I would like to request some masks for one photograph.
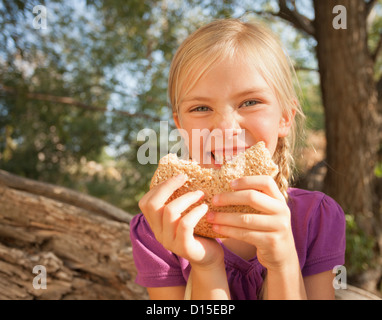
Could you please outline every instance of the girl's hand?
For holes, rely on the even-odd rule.
[[[197,237],[193,234],[194,228],[200,219],[206,214],[208,207],[205,203],[194,208],[188,213],[182,217],[182,213],[192,205],[198,202],[204,196],[202,191],[189,192],[185,194],[165,205],[170,196],[187,181],[186,175],[179,175],[168,180],[156,186],[143,196],[139,202],[139,206],[147,220],[157,240],[167,249],[189,261],[193,267],[209,269],[222,264],[224,257],[223,249],[215,240]]]
[[[235,213],[209,212],[207,216],[208,221],[213,224],[213,229],[217,232],[228,237],[244,241],[253,245],[257,248],[257,256],[260,263],[269,270],[280,271],[292,261],[295,263],[297,256],[291,226],[291,220],[290,211],[285,199],[279,190],[274,180],[268,176],[249,176],[237,179],[231,182],[231,186],[235,191],[216,195],[213,199],[214,206],[241,205],[248,205],[259,211],[259,214]]]

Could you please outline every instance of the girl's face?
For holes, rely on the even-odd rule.
[[[174,114],[174,119],[177,127],[186,131],[188,135],[188,145],[190,156],[197,161],[204,167],[217,168],[221,166],[223,157],[229,157],[243,151],[260,141],[264,141],[266,146],[272,155],[275,151],[279,137],[284,137],[288,134],[293,119],[286,118],[283,114],[275,93],[256,69],[249,64],[230,60],[220,62],[198,80],[195,86],[185,95],[182,87],[178,114]]]

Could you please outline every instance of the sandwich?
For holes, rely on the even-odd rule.
[[[278,172],[278,166],[274,163],[270,153],[262,140],[243,152],[233,157],[228,161],[224,159],[222,166],[218,169],[210,168],[202,168],[197,161],[179,159],[176,154],[171,153],[160,159],[158,166],[151,181],[150,189],[172,177],[182,174],[186,174],[188,178],[183,186],[175,191],[167,201],[166,204],[172,201],[185,193],[198,190],[202,190],[205,196],[197,203],[189,207],[183,214],[186,214],[195,207],[203,203],[208,205],[209,211],[218,212],[229,212],[256,213],[257,211],[250,206],[238,205],[217,207],[212,204],[212,198],[216,194],[233,191],[230,186],[230,182],[235,179],[246,176],[261,175],[268,175],[274,178]],[[194,234],[205,237],[212,238],[223,238],[225,237],[212,230],[211,224],[207,222],[206,218],[202,217],[194,230]]]

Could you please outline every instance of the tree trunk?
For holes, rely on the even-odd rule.
[[[148,299],[145,289],[135,284],[136,269],[133,260],[129,232],[130,215],[100,200],[60,187],[15,176],[0,170],[0,300],[7,299]],[[46,289],[38,287],[42,284],[40,277],[42,274],[40,269],[33,273],[34,266],[44,266],[46,273]]]
[[[327,173],[324,183],[324,191],[340,203],[346,213],[354,214],[359,225],[368,234],[376,237],[377,243],[382,247],[381,222],[378,212],[373,212],[373,201],[375,176],[374,171],[376,165],[379,142],[379,131],[377,105],[377,90],[373,75],[373,60],[367,46],[366,3],[362,0],[314,0],[315,14],[315,34],[318,45],[316,50],[320,73],[323,102],[325,110],[325,118],[327,145]],[[334,29],[333,20],[337,14],[332,12],[334,7],[339,4],[343,5],[346,9],[347,21],[347,29]]]

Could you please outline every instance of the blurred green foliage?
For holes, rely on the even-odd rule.
[[[54,0],[40,2],[47,10],[47,29],[34,29],[32,23],[38,14],[32,12],[35,4],[31,1],[0,1],[0,27],[3,31],[0,36],[0,147],[0,168],[30,178],[62,185],[94,195],[133,213],[138,213],[137,201],[147,190],[155,165],[140,165],[135,157],[141,143],[136,138],[140,129],[149,128],[159,131],[159,120],[168,120],[173,127],[171,112],[167,107],[167,73],[174,52],[185,37],[199,26],[214,19],[241,15],[254,9],[273,9],[268,1],[259,1],[255,8],[252,1],[168,1],[155,0],[103,1],[92,0],[63,2]],[[319,93],[308,73],[302,75],[304,93],[310,102],[305,106],[314,118],[323,116],[319,106]],[[304,40],[300,36],[286,41],[290,49],[300,53],[300,42]],[[280,23],[271,18],[272,26],[281,32]],[[304,57],[299,55],[296,63],[304,63]],[[319,129],[323,126],[318,122],[312,126]],[[248,13],[246,19],[252,19],[256,15]],[[308,50],[305,43],[302,49]]]
[[[137,202],[147,190],[155,165],[140,165],[135,157],[141,143],[136,138],[140,129],[149,128],[159,131],[159,120],[168,120],[173,127],[171,112],[167,107],[167,76],[171,59],[176,49],[186,36],[203,24],[217,18],[240,17],[246,20],[257,19],[263,20],[279,35],[297,70],[308,127],[313,130],[324,130],[324,119],[317,66],[314,54],[316,44],[314,40],[295,30],[292,26],[271,15],[267,15],[265,19],[254,11],[278,11],[277,1],[227,0],[223,1],[201,0],[129,0],[39,1],[47,9],[47,29],[34,29],[32,21],[37,17],[33,11],[34,1],[0,0],[0,111],[0,168],[27,177],[62,185],[97,196],[132,213],[139,212]],[[376,47],[381,18],[371,24],[370,47]],[[302,12],[312,18],[314,14],[310,1],[300,0],[296,2]]]
[[[353,215],[346,214],[346,254],[345,259],[346,261],[347,271],[350,277],[353,277],[361,274],[370,268],[374,267],[376,262],[376,257],[374,248],[375,244],[375,240],[371,237],[366,234],[358,225]]]

